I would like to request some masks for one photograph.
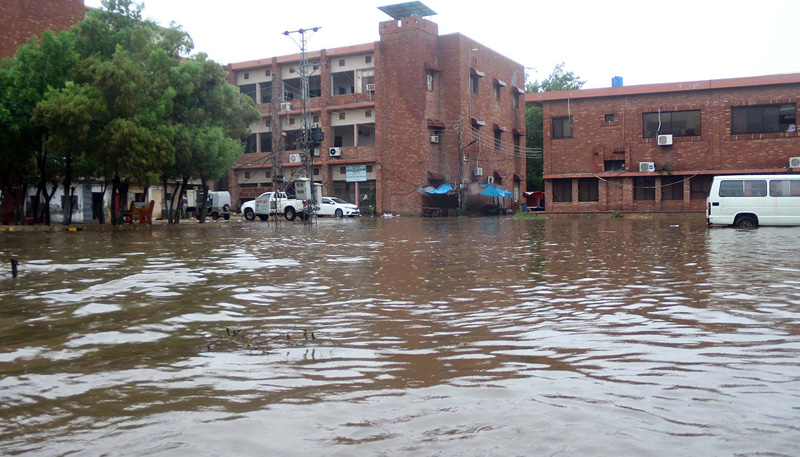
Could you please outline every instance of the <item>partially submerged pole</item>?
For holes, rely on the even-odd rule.
[[[13,278],[17,278],[18,274],[18,263],[19,263],[16,258],[11,258],[11,262],[12,276]]]

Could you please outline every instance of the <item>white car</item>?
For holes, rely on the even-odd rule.
[[[330,216],[341,217],[346,216],[350,217],[359,216],[360,212],[358,206],[347,202],[337,197],[321,197],[321,204],[317,213],[318,216]]]

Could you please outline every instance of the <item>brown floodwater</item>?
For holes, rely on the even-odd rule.
[[[515,220],[508,218],[320,220],[317,225],[230,222],[230,226],[162,228],[141,232],[0,233],[0,454],[62,456],[249,456],[253,455],[312,456],[800,456],[800,228],[708,229],[702,219],[590,219]],[[12,279],[8,258],[19,258],[20,278]]]

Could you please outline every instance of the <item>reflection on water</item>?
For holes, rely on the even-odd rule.
[[[707,229],[702,220],[657,220],[369,219],[320,221],[316,227],[249,223],[218,229],[188,227],[147,232],[3,233],[0,258],[19,257],[21,276],[14,281],[7,270],[0,273],[0,453],[46,455],[514,455],[628,456],[693,455],[800,455],[800,228]]]

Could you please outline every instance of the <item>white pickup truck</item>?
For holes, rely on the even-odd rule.
[[[305,214],[303,201],[291,198],[284,192],[264,192],[254,200],[246,202],[241,206],[240,210],[246,219],[251,221],[258,217],[262,220],[267,220],[270,215],[283,214],[288,221],[293,221],[298,215],[302,221],[306,218]]]

